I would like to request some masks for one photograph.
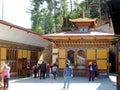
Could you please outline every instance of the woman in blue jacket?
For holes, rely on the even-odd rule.
[[[68,63],[64,69],[63,75],[64,77],[64,89],[66,86],[67,83],[67,90],[69,88],[70,80],[70,79],[72,75],[72,70],[69,66]]]

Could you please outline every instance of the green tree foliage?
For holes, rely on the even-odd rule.
[[[67,28],[65,29],[72,28],[73,26],[69,21],[69,19],[82,18],[83,16],[93,18],[100,18],[100,14],[102,19],[103,20],[107,20],[107,12],[108,8],[106,4],[105,0],[84,0],[83,2],[79,3],[78,4],[78,0],[30,0],[31,2],[31,8],[29,9],[31,14],[32,27],[32,31],[33,30],[40,32],[42,34],[44,34],[58,32],[62,31],[61,29]]]
[[[33,30],[43,33],[42,28],[40,25],[43,18],[41,17],[43,17],[42,13],[43,9],[39,9],[41,8],[41,4],[43,4],[44,0],[30,0],[31,4],[31,8],[29,9],[31,14],[32,27],[32,31]]]

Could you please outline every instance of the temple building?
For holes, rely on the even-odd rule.
[[[110,65],[111,65],[109,61],[109,52],[111,48],[112,47],[111,42],[113,39],[114,34],[109,32],[103,32],[99,29],[96,28],[96,19],[80,18],[76,19],[70,19],[70,23],[71,21],[75,27],[72,31],[68,31],[59,33],[50,34],[42,35],[43,38],[51,41],[52,43],[52,63],[56,63],[56,61],[59,67],[59,70],[63,70],[64,66],[65,68],[66,63],[69,63],[73,69],[74,72],[78,72],[85,73],[87,77],[88,73],[88,66],[89,62],[96,62],[98,66],[98,70],[100,74],[101,73],[108,74],[109,72]]]
[[[0,21],[0,73],[1,75],[3,65],[7,62],[9,62],[11,68],[10,73],[12,78],[12,76],[21,77],[25,77],[31,75],[32,75],[33,71],[33,66],[36,65],[39,60],[39,58],[42,54],[42,53],[45,48],[49,43],[50,42],[46,40],[41,38],[41,35],[37,32],[21,27],[5,21],[1,20]]]

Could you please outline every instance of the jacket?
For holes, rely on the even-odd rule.
[[[4,79],[4,76],[7,76],[7,78],[10,78],[10,68],[11,67],[7,66],[3,68],[2,73],[2,77],[1,75],[2,79]]]
[[[72,74],[72,69],[68,67],[67,67],[64,69],[63,76],[67,77],[65,76],[71,76]]]

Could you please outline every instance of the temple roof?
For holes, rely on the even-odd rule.
[[[84,18],[78,18],[76,19],[68,19],[72,22],[95,22],[96,20],[96,19]]]
[[[93,32],[87,33],[65,33],[67,32],[58,33],[50,34],[42,35],[43,38],[50,38],[63,37],[63,38],[68,37],[101,37],[105,36],[106,37],[115,35],[111,33],[107,33],[94,31]]]
[[[43,38],[48,39],[64,39],[71,38],[75,39],[88,38],[86,39],[91,38],[91,39],[96,38],[100,38],[98,39],[102,38],[100,39],[106,39],[110,38],[110,39],[114,38],[114,32],[109,31],[109,28],[108,27],[110,26],[106,25],[106,29],[105,26],[103,26],[104,28],[105,29],[107,30],[104,30],[101,28],[102,29],[99,28],[95,30],[90,30],[90,32],[86,33],[81,33],[78,31],[73,31],[65,32],[50,34],[42,35]]]
[[[96,26],[98,24],[94,21],[96,21],[96,19],[84,18],[79,18],[75,19],[69,19],[78,29],[79,30],[83,28],[86,28],[88,32],[90,29],[91,28],[92,28]]]
[[[18,26],[2,20],[0,20],[0,40],[4,40],[5,41],[18,43],[23,44],[35,46],[40,47],[44,47],[48,45],[49,41],[46,40],[42,38],[40,34],[37,32],[35,32],[31,30]]]

